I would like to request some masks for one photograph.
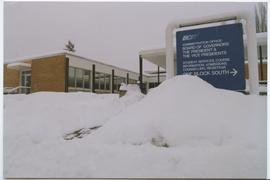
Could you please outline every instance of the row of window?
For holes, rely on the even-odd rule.
[[[129,79],[129,84],[137,84],[138,81],[133,79]]]
[[[109,91],[110,89],[110,84],[111,76],[108,74],[97,72],[95,74],[95,88],[96,90]]]
[[[68,82],[69,88],[74,90],[90,91],[91,87],[91,78],[92,72],[89,70],[82,69],[73,67],[69,67],[69,80]],[[110,91],[111,87],[111,75],[104,73],[96,72],[95,75],[95,90],[100,91]],[[114,91],[118,91],[121,85],[121,83],[127,83],[127,79],[123,77],[115,76],[114,77]],[[138,80],[130,79],[129,80],[129,84],[136,84]]]
[[[90,89],[91,87],[90,81],[91,79],[91,71],[78,68],[70,67],[69,68],[69,87],[79,88],[86,89]]]

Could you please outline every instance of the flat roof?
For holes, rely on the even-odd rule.
[[[63,55],[71,56],[79,58],[95,63],[100,64],[111,67],[111,68],[129,72],[134,73],[139,75],[139,72],[137,72],[123,68],[108,64],[95,60],[81,56],[71,52],[63,51],[55,51],[57,52],[45,53],[36,55],[28,56],[23,57],[9,60],[6,60],[9,62],[4,62],[4,64],[19,63],[23,61],[36,60],[38,60],[44,58],[56,56]],[[145,74],[142,75],[151,77],[151,75]]]

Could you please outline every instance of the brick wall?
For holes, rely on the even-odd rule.
[[[61,55],[57,56],[51,57],[35,60],[32,61],[32,65],[31,88],[31,92],[46,91],[65,92],[65,83],[66,63],[65,57],[64,55]]]
[[[7,68],[7,64],[5,64],[4,67],[4,87],[16,87],[20,85],[20,72],[18,70],[10,69]]]

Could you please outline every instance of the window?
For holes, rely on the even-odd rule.
[[[22,71],[21,74],[21,86],[25,87],[26,88],[22,88],[20,91],[20,93],[30,93],[31,81],[31,71]]]
[[[100,73],[99,80],[99,86],[100,84],[99,89],[104,90],[105,88],[105,75],[102,73]]]
[[[99,84],[99,74],[101,73],[97,72],[95,74],[95,89],[100,89]]]
[[[69,67],[69,84],[68,82],[69,87],[75,87],[75,68],[71,67]]]
[[[123,78],[119,77],[117,79],[117,90],[119,90],[121,85],[122,79]]]
[[[114,76],[114,82],[113,86],[114,90],[117,90],[117,78],[118,77]]]
[[[129,81],[130,84],[137,84],[137,80],[131,79]]]
[[[108,74],[97,72],[96,71],[95,78],[95,89],[98,90],[105,91],[109,91],[110,89],[110,77],[112,77]]]
[[[90,79],[91,75],[90,77],[90,71],[86,70],[84,70],[83,81],[83,85],[84,83],[83,87],[89,89],[90,87],[90,81],[91,77]]]
[[[110,80],[111,76],[107,74],[105,76],[105,90],[110,90]]]
[[[71,89],[71,91],[77,91],[75,90],[85,91],[89,91],[91,86],[90,87],[91,77],[91,71],[89,70],[80,69],[80,68],[69,67],[69,79],[68,84]]]
[[[76,87],[79,88],[83,88],[83,70],[82,69],[78,69],[77,67],[76,72]]]

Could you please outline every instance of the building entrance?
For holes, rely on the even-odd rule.
[[[21,84],[22,88],[21,89],[21,93],[30,93],[31,85],[31,71],[22,71],[21,74]]]

